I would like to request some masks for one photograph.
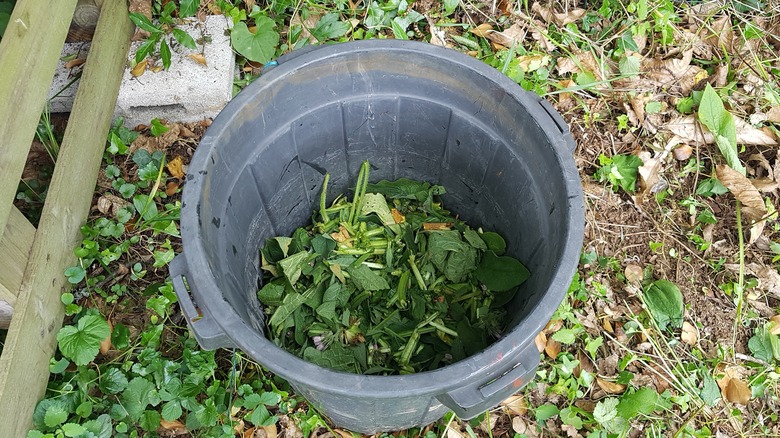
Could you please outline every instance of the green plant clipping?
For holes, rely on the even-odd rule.
[[[263,64],[268,63],[273,57],[280,37],[278,32],[274,31],[275,23],[271,18],[263,16],[257,16],[255,19],[255,31],[251,32],[243,21],[235,24],[231,32],[231,43],[237,52],[249,60]]]
[[[110,330],[107,322],[101,315],[84,315],[78,322],[76,326],[69,325],[61,328],[57,336],[58,344],[60,350],[64,356],[70,359],[77,365],[86,365],[96,357],[98,353],[101,341],[109,336]]]
[[[745,176],[746,170],[739,160],[737,148],[736,135],[736,125],[733,115],[725,109],[722,101],[720,97],[711,85],[707,84],[702,97],[697,114],[700,122],[708,128],[715,138],[716,142],[721,153],[730,167]]]
[[[644,292],[644,301],[652,317],[656,322],[661,330],[666,330],[668,326],[675,328],[682,328],[683,316],[683,300],[681,292],[675,284],[667,280],[657,280],[650,285]]]
[[[630,194],[635,193],[639,167],[641,167],[643,163],[641,159],[634,155],[615,155],[610,158],[601,154],[599,161],[602,167],[598,169],[594,175],[599,182],[608,182],[612,184],[615,191],[619,188]]]
[[[446,191],[443,187],[409,179],[368,183],[370,164],[363,162],[352,197],[338,196],[330,207],[326,207],[327,183],[323,183],[319,212],[312,216],[319,221],[306,228],[299,228],[289,237],[270,237],[261,250],[264,283],[257,296],[265,306],[272,341],[296,355],[324,367],[349,372],[384,375],[432,370],[465,358],[485,348],[501,334],[506,318],[505,305],[531,273],[517,260],[503,254],[507,243],[496,233],[473,229],[443,208],[439,198]],[[253,410],[251,422],[262,425],[266,418],[263,406],[244,406]]]

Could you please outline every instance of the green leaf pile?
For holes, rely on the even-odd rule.
[[[270,336],[274,343],[304,359],[324,367],[349,372],[384,375],[432,370],[460,360],[485,348],[501,334],[506,318],[504,307],[531,273],[519,261],[504,254],[507,242],[497,233],[473,229],[441,206],[439,195],[446,193],[444,187],[407,179],[368,184],[369,164],[362,165],[353,197],[339,196],[330,207],[326,207],[327,175],[320,200],[321,210],[312,216],[320,220],[305,228],[299,228],[289,237],[271,237],[261,250],[264,284],[257,294],[266,309]]]

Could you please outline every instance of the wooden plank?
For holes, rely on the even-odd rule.
[[[55,350],[57,333],[62,323],[64,312],[59,295],[69,287],[62,270],[76,261],[72,250],[81,239],[80,228],[87,216],[93,194],[107,135],[127,57],[133,26],[128,17],[126,1],[112,0],[104,3],[67,127],[28,264],[0,363],[0,437],[25,437],[32,423],[32,414],[37,401],[44,395],[49,371],[49,361]]]
[[[16,207],[12,207],[4,235],[0,239],[0,301],[6,302],[9,306],[13,306],[22,282],[24,272],[35,233],[35,229]]]
[[[3,143],[0,153],[0,238],[4,232],[12,204],[35,131],[45,103],[57,63],[61,53],[77,0],[42,1],[38,0],[18,0],[0,44],[0,65],[2,69],[0,81],[0,137]]]

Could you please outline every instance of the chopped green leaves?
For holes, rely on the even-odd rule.
[[[363,162],[353,197],[338,196],[332,205],[327,206],[327,175],[320,198],[320,211],[312,216],[317,222],[306,228],[297,228],[291,237],[274,237],[267,240],[261,251],[265,276],[258,297],[265,306],[272,342],[317,365],[347,372],[374,374],[408,373],[434,369],[462,359],[483,349],[502,333],[505,316],[504,305],[512,299],[517,288],[530,274],[518,260],[505,255],[506,241],[496,233],[473,229],[442,208],[438,195],[446,193],[443,187],[405,179],[368,184],[369,164]],[[266,417],[262,405],[250,414],[262,424]]]

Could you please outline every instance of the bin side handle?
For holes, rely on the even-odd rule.
[[[518,360],[515,366],[496,378],[492,378],[488,381],[477,381],[467,385],[448,392],[437,397],[439,401],[454,412],[460,419],[471,419],[485,412],[522,388],[533,378],[539,362],[539,354],[535,344],[531,343],[523,349],[518,356]]]
[[[173,285],[174,291],[177,296],[181,309],[191,330],[199,345],[206,350],[214,350],[220,348],[233,348],[235,345],[211,316],[206,312],[198,310],[195,305],[188,289],[184,281],[188,276],[189,272],[187,266],[184,254],[178,254],[169,265],[169,270]],[[194,288],[195,284],[189,284],[190,288]]]

